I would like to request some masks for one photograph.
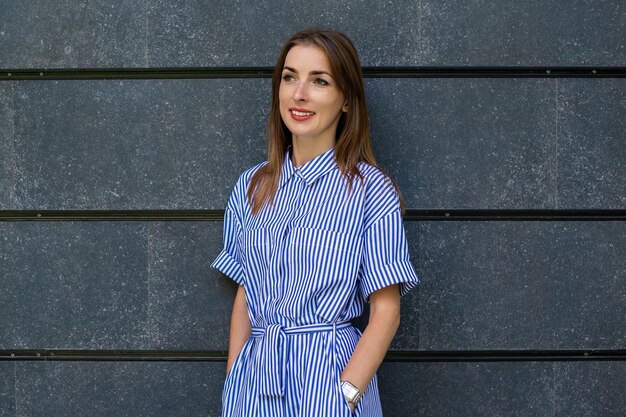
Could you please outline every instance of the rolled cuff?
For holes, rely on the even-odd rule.
[[[409,260],[405,260],[387,264],[369,271],[369,276],[365,279],[361,279],[361,294],[368,303],[370,295],[374,292],[385,287],[396,284],[400,284],[400,295],[404,296],[419,283],[419,278],[415,271],[413,266]]]
[[[232,279],[240,285],[245,285],[244,272],[242,267],[224,248],[210,266],[218,270]]]

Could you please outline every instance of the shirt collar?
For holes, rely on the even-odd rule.
[[[313,184],[317,179],[332,169],[337,167],[334,156],[334,147],[323,153],[308,161],[297,169],[292,163],[291,156],[292,145],[289,145],[285,153],[279,186],[280,189],[294,174],[299,175],[305,182],[309,186]]]

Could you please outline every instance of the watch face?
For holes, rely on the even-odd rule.
[[[346,397],[351,401],[353,401],[358,394],[359,392],[358,388],[354,387],[350,383],[344,382],[341,387],[344,395]]]

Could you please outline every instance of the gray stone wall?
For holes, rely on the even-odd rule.
[[[398,181],[408,207],[405,223],[412,259],[423,282],[402,301],[403,321],[379,374],[385,416],[623,416],[626,411],[626,179],[626,30],[626,5],[621,1],[357,1],[304,3],[292,1],[0,1],[0,318],[0,417],[53,416],[218,416],[234,283],[208,267],[221,248],[222,211],[239,172],[265,159],[265,126],[270,97],[268,73],[283,42],[296,30],[316,24],[342,30],[354,40],[364,66],[375,148],[380,164]]]

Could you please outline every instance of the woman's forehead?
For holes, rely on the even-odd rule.
[[[314,72],[322,72],[331,73],[330,63],[324,51],[320,48],[316,46],[312,46],[296,45],[290,49],[286,56],[284,67],[288,67],[297,72],[303,72],[307,73]]]

